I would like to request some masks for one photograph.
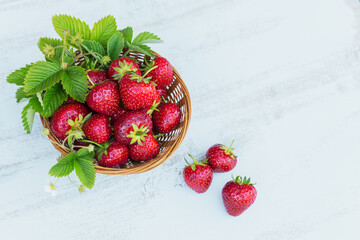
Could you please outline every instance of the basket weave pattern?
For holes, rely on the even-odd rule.
[[[191,103],[189,93],[187,88],[176,69],[173,66],[173,82],[167,88],[168,95],[166,100],[170,102],[178,104],[182,113],[180,123],[176,129],[158,138],[159,143],[161,147],[160,152],[157,157],[151,160],[144,162],[129,161],[129,162],[124,168],[109,168],[100,166],[94,163],[95,169],[97,173],[112,175],[119,175],[143,173],[152,169],[158,166],[171,156],[176,150],[179,147],[185,136],[188,128],[191,116]],[[143,63],[145,55],[137,52],[130,52],[129,56]],[[44,128],[50,129],[50,119],[39,115]],[[54,143],[51,144],[64,156],[70,152]],[[50,130],[49,139],[61,145],[61,142]],[[153,52],[157,56],[161,56],[154,52]]]

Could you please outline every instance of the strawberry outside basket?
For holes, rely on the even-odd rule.
[[[160,152],[157,157],[148,161],[144,162],[129,161],[129,162],[124,168],[109,168],[100,166],[94,162],[95,169],[97,173],[112,175],[121,175],[142,173],[150,170],[158,166],[171,156],[181,144],[186,134],[189,124],[191,116],[191,101],[187,87],[174,67],[173,68],[173,82],[167,88],[168,95],[166,100],[178,104],[182,112],[182,116],[179,124],[176,129],[158,138],[160,146]],[[144,62],[145,55],[139,52],[131,51],[128,55],[140,62]],[[41,122],[44,128],[50,129],[50,118],[46,118],[40,115]],[[52,144],[63,156],[68,155],[69,151],[53,143]],[[61,145],[61,141],[50,131],[49,139]],[[160,57],[160,55],[153,51],[153,55]],[[83,61],[79,61],[76,65],[80,65]]]

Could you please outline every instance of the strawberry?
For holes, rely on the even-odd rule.
[[[99,83],[104,82],[106,79],[107,81],[107,73],[105,71],[97,70],[90,70],[87,72],[88,80],[88,85],[90,86],[95,85]]]
[[[156,87],[156,90],[161,100],[166,99],[167,95],[167,89],[164,87]]]
[[[68,104],[75,103],[81,103],[79,102],[71,97],[72,96],[68,96],[67,100],[64,101],[61,106],[64,106]]]
[[[51,130],[59,139],[63,140],[65,139],[67,134],[66,133],[72,129],[72,125],[71,127],[68,122],[70,120],[74,121],[80,117],[80,114],[82,119],[87,115],[88,115],[89,111],[83,104],[77,103],[72,103],[61,107],[55,111],[51,118],[50,125]]]
[[[173,70],[171,65],[168,60],[162,57],[156,57],[150,64],[147,68],[149,68],[156,67],[156,68],[150,71],[148,75],[149,77],[153,77],[150,79],[155,82],[155,84],[159,87],[163,87],[167,86],[171,84],[173,80]]]
[[[185,160],[188,165],[184,168],[183,172],[183,176],[186,183],[191,189],[198,193],[203,193],[207,191],[211,184],[213,177],[213,172],[210,166],[208,165],[206,161],[204,162],[198,162],[193,156],[189,154],[189,156],[193,159],[194,163],[190,164],[188,163],[186,159]]]
[[[113,141],[110,145],[106,144],[104,148],[100,148],[100,149],[97,153],[98,164],[101,166],[108,167],[122,167],[127,163],[129,156],[129,152],[127,146],[119,143],[117,141]]]
[[[168,133],[175,129],[178,125],[180,123],[181,115],[181,110],[176,104],[168,102],[163,104],[158,107],[158,111],[153,112],[153,117],[152,117],[155,130],[161,133]]]
[[[129,154],[131,159],[137,161],[146,161],[154,158],[159,154],[160,150],[160,146],[156,139],[154,137],[152,133],[151,132],[147,134],[146,135],[144,140],[140,143],[137,142],[129,146]]]
[[[141,134],[151,131],[153,126],[150,116],[143,111],[137,110],[139,111],[129,111],[122,115],[117,120],[114,125],[114,135],[118,142],[122,144],[129,145],[134,142],[144,140],[144,136]]]
[[[103,114],[108,116],[112,116],[119,108],[120,102],[120,97],[119,93],[118,86],[115,82],[111,81],[105,81],[95,86],[90,92],[87,97],[87,103],[90,108],[95,111]]]
[[[222,191],[222,196],[224,205],[229,215],[234,216],[238,216],[241,214],[253,204],[257,196],[257,192],[253,185],[250,182],[250,178],[242,177],[237,176],[233,181],[226,183]]]
[[[110,125],[109,118],[104,115],[100,114],[95,114],[90,117],[83,125],[82,129],[86,137],[91,140],[98,143],[104,143],[108,141],[110,139],[111,135],[111,130]]]
[[[114,125],[114,124],[120,116],[127,112],[127,110],[123,107],[120,106],[118,110],[111,116],[111,124]]]
[[[108,78],[112,80],[116,80],[117,81],[121,79],[126,73],[133,72],[141,76],[141,73],[140,68],[136,62],[135,60],[128,58],[122,57],[113,61],[109,68],[108,73]]]
[[[137,110],[142,108],[146,106],[152,105],[156,97],[156,91],[155,87],[149,80],[149,78],[144,78],[134,73],[132,74],[126,74],[121,80],[119,85],[121,100],[125,106],[127,108],[131,110]]]
[[[236,165],[237,163],[237,159],[235,155],[232,151],[232,146],[234,142],[234,140],[229,147],[225,147],[227,146],[220,144],[216,144],[209,148],[206,154],[206,156],[209,162],[209,164],[212,168],[214,172],[228,172],[233,169]]]

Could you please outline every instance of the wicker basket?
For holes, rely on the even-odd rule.
[[[188,90],[176,69],[173,66],[173,81],[171,85],[167,87],[168,95],[167,100],[174,103],[178,103],[182,113],[180,123],[176,129],[158,138],[161,148],[159,155],[154,159],[144,162],[140,162],[130,161],[124,168],[109,168],[100,166],[94,163],[95,169],[97,173],[112,175],[139,174],[148,171],[158,166],[171,156],[176,150],[179,147],[185,136],[188,128],[191,116],[191,103]],[[140,62],[144,62],[144,54],[136,52],[130,52],[129,55]],[[50,119],[39,116],[44,127],[50,129]],[[53,143],[53,145],[62,155],[66,155],[70,152]],[[50,130],[49,139],[60,144],[61,142]],[[154,52],[153,52],[157,56],[161,56]]]

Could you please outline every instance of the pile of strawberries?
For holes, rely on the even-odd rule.
[[[87,70],[89,91],[85,103],[80,103],[70,97],[52,114],[50,123],[51,131],[61,140],[68,143],[68,146],[74,149],[88,146],[90,144],[95,146],[95,158],[100,166],[123,168],[129,160],[140,161],[146,161],[154,158],[160,153],[160,146],[156,138],[175,129],[181,121],[181,110],[176,104],[166,101],[167,95],[167,87],[173,82],[173,72],[172,67],[168,60],[162,57],[156,57],[149,63],[141,64],[129,57],[121,57],[112,62],[107,72],[99,69]]]
[[[193,160],[193,164],[189,164],[185,158],[187,165],[183,170],[183,176],[187,185],[197,193],[203,193],[208,190],[212,182],[213,176],[213,172],[221,173],[230,171],[237,165],[237,158],[232,151],[233,140],[232,144],[228,147],[222,144],[216,144],[209,148],[206,154],[206,161],[200,162],[191,155],[189,155]],[[257,195],[257,191],[251,182],[250,178],[238,176],[232,180],[226,183],[222,191],[222,196],[224,205],[229,215],[234,216],[238,216],[241,214],[253,204]]]

